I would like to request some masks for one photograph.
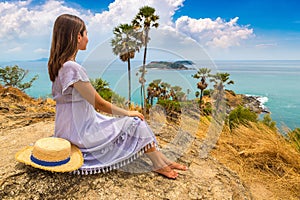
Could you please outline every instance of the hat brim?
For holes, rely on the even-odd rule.
[[[70,172],[76,170],[82,166],[83,162],[83,157],[81,152],[79,148],[73,145],[71,145],[71,152],[70,161],[67,163],[59,166],[55,166],[51,167],[39,165],[31,161],[30,157],[33,149],[33,146],[28,146],[16,153],[15,158],[18,161],[23,163],[27,165],[31,165],[33,167],[38,168],[44,170],[55,172]]]

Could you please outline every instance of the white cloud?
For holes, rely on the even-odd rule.
[[[22,50],[22,48],[20,47],[14,47],[16,48],[8,49],[7,52],[10,53],[21,52]]]
[[[18,4],[22,6],[28,6],[32,1],[33,0],[28,0],[26,1],[19,1]]]
[[[45,4],[34,7],[29,7],[30,1],[9,2],[0,2],[0,28],[0,37],[3,40],[7,39],[24,38],[31,35],[49,35],[54,21],[56,17],[63,13],[71,13],[79,16],[85,20],[90,31],[105,33],[112,33],[112,28],[121,23],[130,23],[133,18],[138,11],[140,7],[148,5],[156,8],[156,12],[160,17],[159,23],[163,25],[172,25],[172,18],[176,10],[183,5],[183,0],[164,0],[160,1],[154,0],[116,0],[108,6],[108,11],[92,14],[87,11],[83,14],[81,9],[81,11],[66,6],[63,1],[50,0],[45,2]]]
[[[108,6],[108,10],[100,13],[92,13],[88,10],[79,10],[69,7],[64,1],[50,0],[35,6],[31,6],[31,0],[25,1],[0,2],[0,60],[3,59],[1,52],[14,53],[11,57],[16,60],[19,54],[23,58],[34,59],[39,58],[36,56],[48,56],[48,52],[47,48],[50,48],[51,33],[54,21],[60,14],[67,13],[73,14],[81,17],[86,23],[88,28],[90,40],[89,49],[93,49],[97,45],[111,37],[113,28],[121,23],[130,23],[140,7],[147,5],[156,8],[156,14],[160,16],[159,23],[159,30],[177,31],[180,35],[182,33],[192,38],[204,46],[213,47],[220,47],[225,48],[240,45],[240,42],[247,39],[253,35],[253,30],[245,26],[241,26],[237,24],[238,18],[235,18],[227,22],[219,18],[213,20],[208,18],[202,19],[194,19],[187,16],[181,17],[174,22],[173,18],[174,14],[183,4],[185,0],[116,0]],[[20,46],[26,48],[26,52],[16,51]]]
[[[176,30],[187,35],[194,39],[201,44],[205,46],[212,47],[216,47],[227,48],[233,46],[239,46],[241,41],[250,38],[253,34],[253,29],[250,29],[246,26],[241,26],[237,24],[238,16],[228,22],[225,21],[219,17],[215,21],[209,18],[199,19],[194,19],[187,16],[182,16],[176,20],[175,25]]]
[[[277,43],[263,43],[265,44],[260,44],[254,45],[259,48],[264,48],[273,47],[277,46]]]
[[[48,53],[49,51],[49,49],[37,48],[39,49],[36,49],[32,52],[37,53]]]
[[[84,13],[65,5],[63,1],[58,1],[50,0],[42,4],[35,6],[30,5],[31,1],[4,2],[0,2],[0,60],[23,59],[35,59],[40,57],[38,56],[48,56],[48,53],[36,52],[35,50],[39,48],[50,48],[50,43],[53,24],[55,19],[61,14],[68,13],[80,16],[85,19],[91,14],[88,11]],[[27,51],[9,51],[6,49],[18,49],[21,45]],[[6,53],[4,58],[2,52]],[[11,53],[10,57],[8,53]]]
[[[156,8],[156,14],[160,16],[159,22],[161,26],[168,25],[173,26],[172,18],[176,10],[182,5],[184,0],[159,0],[161,1],[153,0],[116,0],[108,6],[108,10],[101,13],[97,13],[87,21],[89,29],[94,32],[98,34],[107,35],[107,34],[111,35],[114,27],[121,23],[131,23],[131,21],[135,16],[138,12],[140,8],[146,5]]]
[[[63,13],[71,13],[76,15],[80,15],[81,13],[74,9],[68,7],[63,4],[63,2],[50,0],[45,3],[45,4],[31,8],[29,7],[30,1],[26,1],[12,2],[11,3],[5,2],[0,2],[0,37],[0,41],[20,39],[25,39],[23,38],[45,35],[50,35],[53,23],[57,16]]]

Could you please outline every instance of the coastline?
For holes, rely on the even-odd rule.
[[[217,60],[212,63],[212,61],[208,62],[195,61],[197,67],[207,67],[217,72],[226,72],[230,74],[230,78],[234,80],[235,84],[226,86],[226,89],[232,90],[239,94],[247,94],[256,95],[268,98],[268,102],[263,103],[271,113],[272,119],[281,127],[287,127],[292,130],[300,126],[300,108],[298,100],[300,97],[300,89],[297,85],[300,74],[300,60]],[[101,66],[101,60],[93,62],[84,62],[82,63],[86,69],[90,78],[103,78],[109,82],[112,89],[117,93],[125,97],[127,96],[127,78],[126,64],[119,62],[114,63],[108,66]],[[25,69],[29,70],[29,77],[38,74],[40,78],[32,85],[34,86],[25,92],[37,98],[51,97],[51,83],[49,80],[47,69],[47,63],[43,61],[24,61],[12,62],[14,61],[2,65],[7,65],[16,64]],[[173,85],[179,85],[178,80],[184,84],[183,89],[184,93],[189,88],[192,92],[188,95],[188,99],[195,98],[196,83],[197,79],[192,79],[191,76],[194,72],[191,70],[162,70],[157,69],[149,71],[146,76],[147,84],[152,80],[161,79]],[[133,86],[139,88],[138,77],[132,76]],[[132,61],[133,70],[141,66],[141,61]],[[138,94],[137,90],[133,95],[133,99]],[[140,97],[136,97],[138,103]]]
[[[271,110],[264,104],[268,102],[268,97],[265,97],[257,95],[241,94],[244,98],[246,105],[245,103],[245,107],[251,108],[249,109],[252,110],[257,113],[264,114],[271,114]]]

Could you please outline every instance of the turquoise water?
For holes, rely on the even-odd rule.
[[[227,87],[239,93],[254,95],[258,95],[266,98],[268,100],[264,104],[271,112],[272,119],[276,121],[279,126],[287,126],[292,129],[296,127],[300,127],[300,82],[299,84],[300,76],[300,61],[247,61],[240,62],[225,62],[218,64],[221,71],[227,71],[231,75],[230,77],[235,81],[234,85]]]
[[[300,61],[216,61],[215,64],[198,62],[194,67],[207,67],[211,68],[213,73],[218,72],[228,72],[230,75],[230,79],[234,80],[235,84],[226,86],[227,89],[233,90],[237,93],[253,95],[257,95],[263,97],[264,104],[271,112],[272,119],[276,121],[279,126],[288,126],[291,130],[296,127],[300,127]],[[121,95],[127,97],[128,86],[127,83],[127,64],[116,61],[101,67],[101,62],[93,63],[83,63],[90,77],[93,78],[101,77],[109,82],[112,89]],[[47,70],[47,62],[15,62],[11,63],[2,63],[1,66],[16,64],[30,71],[28,78],[32,77],[38,73],[39,78],[30,89],[26,90],[28,94],[34,97],[40,97],[51,96],[51,83],[49,80]],[[173,85],[177,85],[182,87],[184,92],[190,89],[189,99],[194,98],[196,80],[190,77],[196,70],[175,71],[163,70],[154,70],[148,70],[146,79],[148,83],[155,79],[160,79]],[[132,62],[132,97],[135,102],[139,103],[139,92],[140,90],[136,73],[141,62]]]

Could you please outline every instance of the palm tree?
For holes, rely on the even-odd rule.
[[[153,99],[155,98],[160,99],[162,91],[161,82],[162,84],[161,79],[156,79],[158,80],[153,80],[149,85],[147,88],[147,103],[151,105],[152,107],[153,105]]]
[[[136,50],[137,51],[139,51],[140,47],[141,47],[142,43],[140,39],[142,33],[133,30],[133,26],[128,24],[120,24],[119,26],[115,27],[113,32],[115,36],[115,38],[111,40],[111,44],[113,48],[113,52],[114,54],[119,56],[119,58],[124,62],[128,61],[127,62],[128,66],[128,97],[129,105],[127,106],[130,106],[131,100],[131,72],[130,59],[134,58]]]
[[[206,79],[209,75],[210,76],[211,69],[205,68],[200,68],[197,72],[197,73],[191,76],[194,78],[199,79],[201,78],[200,82],[197,83],[197,87],[200,91],[200,94],[198,90],[195,94],[196,97],[200,96],[199,105],[200,110],[201,108],[202,101],[203,95],[203,91],[207,88],[208,84],[206,83]]]
[[[173,101],[177,101],[181,99],[182,99],[185,94],[186,93],[182,92],[182,88],[179,86],[173,86],[172,88],[171,86],[170,94],[172,98]]]
[[[217,92],[216,99],[216,108],[219,109],[220,103],[222,101],[225,84],[226,85],[234,84],[234,81],[229,79],[230,74],[228,73],[216,73],[215,75],[211,75],[212,79],[210,81],[215,83],[214,86]]]
[[[230,74],[228,73],[217,73],[214,75],[210,75],[211,78],[212,76],[211,82],[214,82],[215,83],[214,87],[220,90],[223,89],[224,89],[225,85],[235,84],[233,80],[229,80],[229,79]]]
[[[141,41],[142,41],[144,47],[144,51],[143,64],[141,75],[139,81],[141,85],[141,95],[143,98],[144,103],[146,99],[145,88],[145,83],[146,81],[144,77],[145,77],[145,69],[146,59],[147,49],[147,45],[149,41],[149,33],[151,26],[156,28],[160,25],[156,22],[159,18],[159,16],[154,14],[155,13],[155,9],[151,7],[147,6],[143,6],[145,7],[140,8],[138,13],[135,17],[132,23],[135,29],[137,30],[142,28],[142,37]],[[145,107],[147,107],[143,105],[143,102],[141,102],[143,109],[144,114],[145,112]]]
[[[190,93],[190,89],[188,87],[187,92],[187,99],[188,101],[188,96]]]
[[[169,98],[168,94],[168,90],[171,86],[171,85],[165,82],[161,82],[160,86],[161,84],[161,90],[160,97],[158,98],[164,99],[168,99]]]

